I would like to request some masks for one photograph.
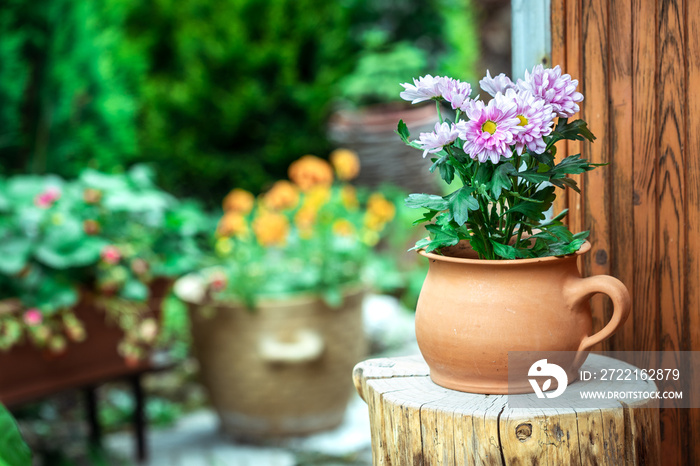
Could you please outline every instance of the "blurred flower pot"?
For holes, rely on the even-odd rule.
[[[86,338],[79,342],[68,342],[62,351],[52,351],[38,348],[26,340],[11,347],[9,351],[0,353],[0,402],[11,405],[39,398],[58,391],[104,380],[148,366],[148,358],[137,360],[126,359],[119,354],[118,348],[125,335],[116,322],[111,322],[105,311],[95,303],[95,297],[84,292],[78,303],[73,308],[73,313],[82,323]],[[162,301],[169,291],[172,281],[165,278],[159,278],[151,281],[147,312],[159,321]]]
[[[357,110],[339,110],[331,118],[329,124],[329,137],[339,146],[353,150],[358,154],[362,168],[356,183],[367,186],[376,187],[383,183],[389,183],[415,193],[431,192],[436,189],[435,178],[428,170],[432,164],[430,158],[422,158],[414,149],[403,144],[396,132],[398,122],[402,119],[406,123],[411,134],[433,131],[437,119],[434,105],[419,105],[411,107],[402,102],[381,104],[364,107]]]
[[[239,304],[212,301],[204,297],[206,285],[197,275],[190,275],[179,280],[175,286],[176,295],[189,305],[194,349],[200,365],[200,377],[220,418],[223,430],[232,437],[248,439],[305,434],[335,427],[341,423],[352,392],[352,385],[349,375],[353,367],[365,354],[366,346],[362,323],[362,304],[364,291],[357,289],[345,293],[341,308],[330,308],[317,296],[303,295],[277,300],[260,299],[255,310],[250,310]]]

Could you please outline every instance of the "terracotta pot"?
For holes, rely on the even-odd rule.
[[[630,298],[626,288],[617,278],[600,275],[582,279],[577,264],[577,257],[591,250],[587,241],[576,254],[560,257],[511,260],[481,260],[464,242],[452,248],[446,248],[442,255],[420,251],[430,262],[430,267],[418,300],[416,318],[416,335],[420,349],[430,369],[431,380],[444,387],[472,393],[497,394],[533,392],[532,386],[525,379],[508,385],[508,351],[572,351],[575,356],[556,363],[564,365],[570,382],[574,381],[589,349],[594,345],[608,338],[620,328],[630,313]],[[612,299],[614,310],[611,321],[600,331],[592,336],[592,318],[587,298],[596,293],[605,293]]]
[[[193,346],[200,365],[200,377],[219,416],[222,429],[233,437],[255,440],[270,437],[306,434],[335,427],[342,422],[353,388],[349,375],[354,365],[364,357],[366,345],[362,322],[363,291],[357,290],[345,294],[342,306],[336,309],[330,308],[317,296],[310,295],[261,301],[253,312],[234,302],[200,302],[201,292],[191,290],[200,286],[189,276],[176,283],[175,293],[190,305]]]
[[[115,323],[107,321],[104,311],[95,305],[89,294],[84,294],[73,310],[76,316],[85,325],[86,339],[78,343],[68,343],[66,350],[58,354],[39,349],[27,342],[13,346],[8,352],[0,352],[0,402],[10,406],[37,399],[62,390],[100,383],[120,375],[133,372],[149,367],[148,360],[140,361],[135,366],[118,354],[117,347],[124,335],[122,331]],[[157,278],[150,285],[149,307],[155,316],[159,317],[161,303],[169,291],[172,281],[165,278]]]

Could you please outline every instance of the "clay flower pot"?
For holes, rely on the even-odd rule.
[[[591,246],[587,241],[576,254],[566,256],[511,260],[478,260],[466,241],[451,248],[445,248],[442,255],[420,251],[430,262],[430,267],[418,300],[416,318],[416,335],[420,349],[430,369],[431,379],[438,385],[460,391],[487,394],[499,394],[533,392],[527,381],[508,387],[508,351],[578,351],[577,357],[567,360],[565,369],[570,382],[574,381],[589,349],[614,334],[626,320],[630,311],[630,298],[626,287],[614,277],[601,275],[582,279],[577,264],[577,257],[589,251]],[[596,293],[606,293],[612,300],[614,309],[611,321],[600,331],[592,336],[592,318],[587,298]]]
[[[347,375],[365,354],[366,344],[362,321],[363,289],[346,290],[342,306],[330,309],[317,295],[300,295],[284,298],[259,300],[253,312],[239,303],[207,300],[201,287],[206,286],[197,275],[189,275],[176,283],[175,293],[189,305],[194,349],[199,362],[201,379],[220,418],[222,431],[235,438],[252,440],[293,435],[302,435],[335,427],[342,422],[353,388]]]

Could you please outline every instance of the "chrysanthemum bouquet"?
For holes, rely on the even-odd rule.
[[[289,180],[279,180],[257,198],[247,191],[235,188],[223,201],[224,213],[219,222],[216,242],[217,266],[206,270],[205,277],[211,297],[217,300],[229,298],[253,308],[260,297],[277,297],[305,292],[320,294],[331,305],[341,304],[343,288],[359,282],[373,246],[380,240],[382,232],[395,215],[395,205],[380,193],[357,192],[349,182],[359,173],[359,160],[353,152],[340,148],[330,155],[331,164],[318,157],[306,155],[289,166]]]
[[[446,196],[427,194],[412,194],[405,200],[408,207],[425,209],[422,218],[414,223],[429,222],[426,226],[430,236],[416,243],[416,248],[425,248],[428,252],[455,245],[461,240],[468,240],[481,259],[508,259],[566,255],[578,251],[589,232],[572,233],[561,221],[567,212],[562,212],[547,221],[546,216],[554,201],[556,188],[571,188],[579,192],[576,182],[566,175],[587,172],[600,164],[591,164],[577,153],[555,162],[556,143],[561,140],[587,140],[592,142],[595,138],[583,120],[567,121],[580,110],[578,104],[584,96],[576,90],[578,81],[561,72],[560,68],[546,69],[539,65],[515,84],[504,73],[492,78],[489,73],[480,81],[481,89],[493,97],[488,102],[470,98],[471,85],[452,78],[427,75],[404,85],[400,97],[414,103],[435,99],[439,118],[432,133],[421,133],[417,140],[411,140],[404,121],[399,121],[398,132],[404,142],[423,151],[423,158],[430,154],[433,162],[430,172],[437,171],[448,185],[458,178],[462,186]],[[454,120],[441,116],[441,102],[449,103],[454,111]]]

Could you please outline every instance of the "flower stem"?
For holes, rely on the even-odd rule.
[[[443,123],[443,119],[441,113],[440,105],[440,101],[439,100],[435,100],[436,104],[437,113],[439,118],[439,122],[442,124]]]

